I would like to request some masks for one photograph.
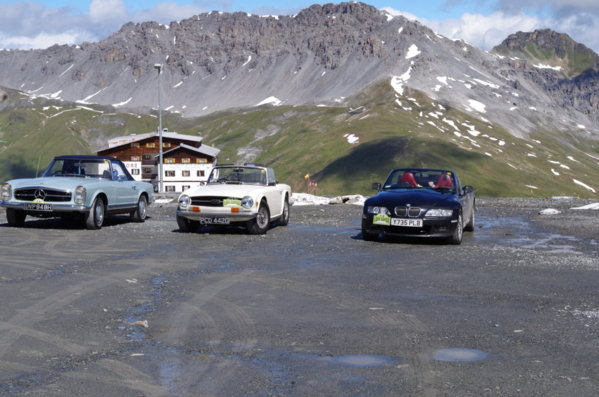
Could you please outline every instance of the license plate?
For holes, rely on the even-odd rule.
[[[408,227],[422,227],[423,223],[422,219],[418,219],[396,218],[392,218],[391,221],[391,225],[393,226]]]
[[[53,206],[52,204],[38,203],[28,203],[24,206],[26,210],[39,211],[53,211]]]
[[[210,224],[222,225],[226,225],[230,224],[230,219],[225,217],[202,217],[199,219],[200,223],[201,224],[205,224],[203,225]]]

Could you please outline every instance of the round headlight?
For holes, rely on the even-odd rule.
[[[6,183],[2,185],[0,191],[0,198],[2,201],[6,201],[10,200],[11,196],[11,185],[7,183]]]
[[[386,207],[370,206],[367,209],[368,213],[371,214],[381,214],[390,215],[390,214],[389,210]]]
[[[183,209],[189,207],[187,206],[191,205],[191,201],[190,197],[184,194],[179,197],[179,207]]]
[[[74,203],[79,205],[83,205],[85,204],[86,196],[86,188],[82,186],[78,186],[75,190],[74,201]]]
[[[241,203],[242,207],[247,209],[251,209],[254,204],[254,202],[253,198],[249,196],[246,196],[242,198]]]

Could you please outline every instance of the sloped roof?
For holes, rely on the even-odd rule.
[[[129,144],[134,142],[138,142],[145,139],[159,136],[159,131],[147,133],[141,134],[134,134],[116,137],[109,140],[108,143],[108,147],[100,150],[101,151]],[[175,132],[164,131],[162,134],[163,139],[166,138],[189,141],[194,142],[200,143],[204,140],[202,137],[190,135],[182,134]]]
[[[196,147],[181,143],[179,146],[173,148],[163,152],[163,158],[167,154],[174,152],[181,149],[187,149],[194,152],[216,158],[220,152],[220,149],[215,148],[204,144],[199,147]],[[159,157],[159,155],[156,155],[155,158]]]

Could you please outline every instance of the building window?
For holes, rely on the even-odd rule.
[[[133,142],[135,143],[131,143],[131,147],[133,148],[137,148],[140,147],[140,146],[139,142]]]
[[[165,177],[175,177],[175,171],[173,170],[166,170],[165,173]]]
[[[183,170],[182,173],[182,177],[190,177],[190,171],[188,170]]]
[[[140,175],[140,169],[134,168],[135,169],[131,169],[131,174],[134,175]]]
[[[146,160],[152,160],[153,156],[153,155],[148,153],[144,153],[143,155],[143,159]]]
[[[163,149],[164,147],[168,148],[172,147],[172,144],[169,142],[163,142]]]
[[[205,171],[203,170],[198,170],[197,173],[197,177],[204,177],[205,175]]]
[[[189,185],[183,185],[182,187],[182,191],[186,191],[186,190],[190,189],[191,186]]]
[[[165,185],[165,191],[168,192],[175,192],[175,186],[173,185]]]
[[[141,156],[137,155],[133,155],[135,156],[131,156],[131,161],[141,161]]]
[[[175,162],[175,158],[164,158],[163,161],[166,164],[174,164]]]
[[[146,148],[155,148],[155,143],[153,142],[147,142],[145,145]]]
[[[191,163],[191,159],[189,158],[182,158],[181,161],[181,163],[185,164],[189,164]]]
[[[209,163],[207,162],[209,161],[205,158],[196,158],[196,163],[205,164]]]
[[[153,171],[153,169],[151,168],[143,168],[143,173],[146,174],[151,174]]]

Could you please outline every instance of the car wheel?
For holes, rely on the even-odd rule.
[[[449,242],[452,244],[457,245],[461,244],[463,236],[463,220],[461,212],[459,215],[457,224],[455,229],[452,235],[449,239]]]
[[[147,199],[143,194],[139,199],[137,205],[137,207],[135,211],[131,213],[131,217],[134,222],[144,222],[147,216]]]
[[[6,214],[7,220],[9,225],[13,227],[23,227],[26,216],[26,214],[24,211],[15,209],[13,208],[7,208],[6,210]]]
[[[283,213],[282,214],[280,218],[278,219],[277,224],[281,226],[287,226],[289,222],[290,216],[290,212],[289,203],[287,197],[286,197],[284,201]]]
[[[101,197],[97,197],[94,201],[91,209],[85,216],[85,227],[90,230],[100,229],[102,227],[105,215],[105,207],[103,199]]]
[[[262,202],[258,210],[256,217],[248,222],[248,229],[251,234],[258,235],[266,233],[270,225],[270,212],[268,207],[265,202]]]
[[[179,215],[178,214],[176,218],[179,229],[179,231],[185,233],[192,232],[198,229],[199,225],[198,221],[191,220]]]
[[[473,208],[469,219],[469,220],[464,229],[466,231],[470,232],[474,231],[475,219],[474,209]]]

